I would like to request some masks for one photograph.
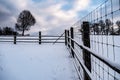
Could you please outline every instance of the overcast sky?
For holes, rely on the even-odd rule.
[[[36,23],[35,25],[31,27],[30,31],[26,32],[29,33],[35,33],[42,30],[43,34],[58,34],[63,32],[63,30],[68,28],[69,27],[78,20],[86,15],[91,11],[101,4],[101,3],[105,1],[106,0],[0,0],[0,27],[4,27],[6,26],[13,27],[13,29],[16,22],[18,16],[22,10],[30,10],[30,11],[35,18],[36,19]]]

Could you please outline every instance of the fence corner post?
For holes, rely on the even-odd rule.
[[[16,31],[14,34],[14,44],[16,44]]]
[[[67,45],[67,30],[65,30],[65,45]]]
[[[72,26],[70,29],[71,41],[71,48],[72,46],[71,51],[73,59],[74,57],[74,50],[73,52],[74,46],[74,41],[71,39],[74,39],[74,31]]]
[[[70,38],[69,31],[70,30],[67,30],[67,45],[70,49],[70,41],[69,36]]]
[[[41,31],[39,31],[39,44],[41,44]]]
[[[91,48],[90,47],[90,28],[89,30],[90,26],[89,28],[89,22],[85,21],[84,20],[82,27],[83,28],[83,32],[82,37],[84,46]],[[87,50],[83,49],[83,58],[85,66],[87,67],[90,72],[91,72],[91,56],[89,52]],[[84,80],[91,80],[87,73],[85,71],[84,76]]]

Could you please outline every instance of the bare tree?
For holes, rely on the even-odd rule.
[[[93,26],[94,35],[96,33],[98,36],[99,32],[99,23],[93,23],[92,28]]]
[[[0,26],[0,35],[2,35],[2,28]]]
[[[15,25],[15,29],[19,31],[22,31],[22,36],[24,36],[24,32],[30,29],[30,27],[34,25],[36,22],[35,18],[33,16],[30,11],[26,10],[25,10],[21,12],[17,20],[17,23]]]
[[[14,29],[10,27],[4,27],[2,31],[2,34],[5,35],[13,35],[14,33]]]
[[[109,34],[110,30],[110,28],[113,24],[110,19],[106,19],[105,21],[106,25],[106,30],[105,31],[107,35]],[[113,29],[112,30],[113,32]]]
[[[119,19],[116,23],[116,24],[118,27],[118,34],[120,34],[120,22]]]
[[[100,20],[99,23],[100,28],[100,32],[103,34],[105,34],[105,24],[103,20]]]

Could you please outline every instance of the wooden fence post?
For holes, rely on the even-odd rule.
[[[41,44],[41,30],[39,33],[39,44]]]
[[[82,29],[83,27],[83,31],[82,36],[84,46],[91,48],[90,47],[90,37],[89,32],[90,34],[89,26],[89,22],[83,22]],[[83,49],[83,57],[85,66],[87,67],[90,72],[91,72],[91,56],[89,52],[87,50]],[[84,72],[84,80],[92,80],[90,78],[86,72]]]
[[[65,30],[65,45],[67,45],[67,30]]]
[[[14,33],[14,44],[16,44],[16,33]]]
[[[73,59],[74,57],[74,50],[73,52],[74,46],[74,41],[72,39],[74,39],[74,34],[73,27],[70,28],[71,37],[71,48],[72,46],[71,51]],[[72,50],[72,48],[73,48],[73,49]]]
[[[68,37],[67,44],[68,42],[68,47],[70,47],[70,43],[69,34],[69,30],[67,30],[67,39]]]

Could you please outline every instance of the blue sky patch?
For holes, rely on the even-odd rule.
[[[63,6],[62,5],[62,9],[66,11],[70,10],[72,7],[72,5],[71,4],[67,4]]]

